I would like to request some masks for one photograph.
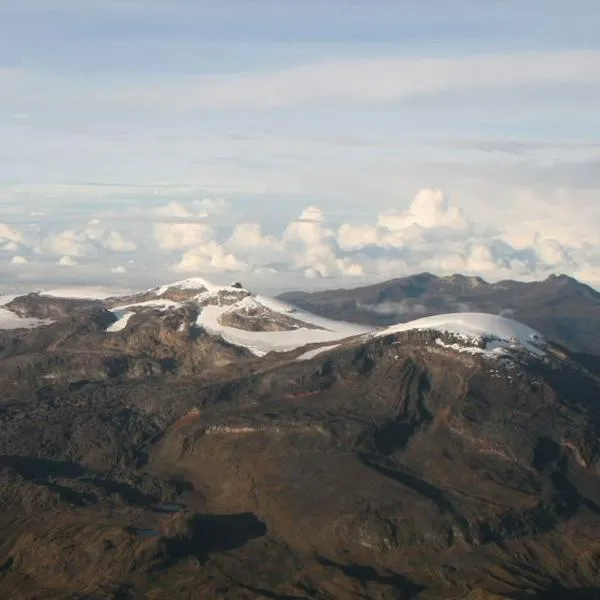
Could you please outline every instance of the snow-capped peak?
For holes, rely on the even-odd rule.
[[[199,327],[212,334],[217,335],[234,345],[246,348],[258,356],[273,352],[285,352],[311,344],[329,343],[366,333],[372,329],[357,325],[335,321],[316,316],[275,299],[252,294],[239,283],[223,286],[213,284],[201,278],[193,278],[168,284],[113,302],[110,307],[118,320],[107,330],[112,333],[126,330],[130,317],[137,312],[163,312],[175,311],[186,306],[195,308],[197,316],[195,322],[187,324]]]
[[[459,342],[455,345],[446,343],[440,339],[435,340],[439,345],[476,353],[482,353],[498,355],[508,350],[521,349],[537,356],[544,356],[546,345],[544,337],[538,332],[524,324],[502,316],[483,313],[452,313],[427,317],[389,327],[375,333],[376,338],[412,330],[433,331],[448,334]]]
[[[217,285],[199,277],[193,277],[189,279],[183,279],[180,281],[174,281],[161,286],[157,289],[151,290],[158,296],[162,296],[170,290],[176,289],[179,290],[194,290],[212,292],[218,291],[222,286]]]

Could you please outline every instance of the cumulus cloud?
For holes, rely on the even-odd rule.
[[[475,242],[470,248],[466,257],[465,265],[467,272],[480,272],[485,273],[492,269],[496,268],[498,264],[494,256],[491,248],[483,242]]]
[[[390,230],[392,232],[405,231],[415,225],[426,229],[441,228],[457,229],[463,231],[469,228],[468,221],[460,209],[451,203],[442,190],[425,188],[418,191],[407,212],[386,213],[379,215],[378,222],[379,227]]]
[[[330,266],[336,260],[335,243],[335,235],[333,230],[325,227],[323,213],[318,207],[310,206],[303,210],[299,218],[289,223],[283,233],[282,240],[296,267],[304,268],[308,276],[327,276],[330,271]]]
[[[528,243],[513,246],[501,230],[481,226],[470,221],[460,206],[451,200],[439,189],[424,188],[418,191],[407,207],[374,215],[372,223],[341,223],[336,227],[331,224],[323,210],[314,205],[306,207],[297,218],[290,221],[279,235],[263,233],[261,224],[254,222],[236,224],[229,236],[220,241],[214,230],[205,224],[196,230],[187,222],[172,243],[163,243],[163,247],[184,250],[176,269],[188,272],[207,270],[242,271],[261,269],[263,273],[298,273],[308,279],[379,277],[392,277],[425,270],[442,275],[457,272],[495,279],[512,277],[533,278],[547,275],[552,270],[563,270],[573,266],[570,250],[554,239],[533,235]],[[588,264],[600,263],[600,257],[594,260],[590,253]],[[399,311],[403,308],[395,306],[389,309]]]
[[[340,249],[360,262],[365,272],[387,276],[425,270],[440,274],[457,272],[484,276],[493,279],[514,277],[521,278],[532,278],[545,276],[552,270],[568,271],[573,268],[572,250],[555,239],[542,236],[534,229],[525,235],[523,227],[521,236],[515,236],[513,228],[497,229],[471,222],[460,207],[449,200],[441,190],[426,188],[416,194],[407,210],[388,211],[377,216],[374,224],[342,224],[337,231],[337,242]]]
[[[541,262],[549,267],[553,267],[571,265],[571,260],[568,252],[556,239],[546,238],[539,239],[539,235],[535,241],[535,251]]]
[[[339,245],[342,249],[351,251],[369,246],[373,246],[380,245],[381,241],[379,229],[371,225],[353,225],[345,223],[340,226],[337,234],[337,238]]]
[[[9,241],[18,243],[22,243],[23,239],[22,234],[15,229],[11,227],[6,224],[0,223],[0,242]]]
[[[204,198],[200,199],[174,200],[152,210],[151,215],[155,217],[178,220],[201,219],[205,219],[227,213],[229,209],[227,201],[221,198]]]
[[[276,250],[281,249],[282,245],[280,241],[274,236],[263,235],[260,223],[243,223],[235,226],[232,234],[227,243],[230,247],[238,248],[243,250],[258,249]]]
[[[282,243],[293,267],[303,271],[307,278],[317,278],[330,277],[338,275],[362,275],[364,271],[362,265],[346,257],[341,257],[339,248],[334,230],[326,226],[324,212],[316,206],[310,206],[303,210],[298,219],[289,223],[282,235]]]
[[[51,235],[45,240],[44,249],[54,254],[61,255],[64,257],[75,257],[85,255],[89,250],[89,237],[83,232],[79,232],[72,230],[64,230],[64,231]]]
[[[171,270],[192,274],[243,273],[244,278],[297,281],[299,277],[313,281],[312,286],[322,286],[317,280],[345,281],[352,285],[360,280],[379,280],[425,271],[441,275],[456,273],[479,275],[491,280],[508,278],[540,279],[552,272],[566,272],[595,285],[600,285],[600,252],[596,243],[556,238],[551,227],[543,228],[541,220],[529,220],[529,229],[521,222],[518,236],[511,227],[498,227],[474,221],[456,199],[451,199],[438,189],[425,188],[418,191],[410,202],[372,215],[357,222],[335,220],[317,205],[308,206],[277,231],[271,226],[267,234],[259,221],[234,223],[223,220],[217,226],[210,221],[217,211],[226,209],[220,201],[206,200],[173,201],[152,212],[149,226],[156,243],[149,243],[146,228],[129,220],[126,225],[138,225],[123,231],[107,228],[102,220],[93,219],[81,228],[52,231],[41,221],[40,227],[28,228],[23,235],[11,225],[0,226],[0,251],[14,245],[10,259],[14,265],[24,265],[33,255],[37,259],[48,253],[63,267],[85,266],[96,271],[99,267],[117,276],[130,272],[129,277],[161,277]],[[400,314],[409,307],[391,304],[381,309]],[[117,259],[113,255],[134,253],[137,261]]]
[[[0,251],[11,252],[16,252],[23,243],[23,237],[22,233],[6,224],[0,223]]]
[[[229,252],[221,245],[214,241],[209,241],[206,243],[198,246],[184,253],[180,261],[176,266],[177,270],[183,272],[201,272],[206,270],[211,271],[241,271],[246,269],[247,265],[233,254]]]
[[[60,258],[58,262],[58,265],[64,267],[74,267],[78,264],[74,257],[69,255],[65,255]]]
[[[235,226],[231,235],[226,241],[224,246],[227,250],[235,255],[243,256],[246,262],[256,268],[264,268],[271,269],[268,265],[277,264],[281,265],[286,263],[288,260],[287,252],[283,243],[279,238],[274,235],[267,235],[263,234],[260,223],[240,223]]]
[[[220,268],[227,271],[246,270],[251,266],[265,273],[284,271],[300,272],[307,278],[322,278],[345,275],[360,276],[365,272],[363,266],[349,257],[341,256],[334,229],[327,226],[325,216],[322,210],[314,206],[309,206],[302,211],[298,218],[291,221],[284,229],[280,236],[263,234],[260,224],[251,222],[236,225],[231,234],[221,245],[211,235],[196,241],[191,249],[184,253],[177,266],[179,270],[190,272],[195,270]]]
[[[153,215],[158,218],[158,222],[154,225],[154,237],[161,248],[168,250],[176,250],[196,247],[215,239],[215,232],[210,222],[212,218],[223,215],[227,210],[227,203],[221,199],[204,198],[204,199],[185,202],[172,201],[154,210]]]
[[[69,229],[50,235],[45,239],[42,249],[53,254],[75,257],[81,257],[92,254],[97,254],[106,251],[118,253],[135,252],[139,246],[120,232],[103,228],[98,220],[92,220],[84,230],[75,230]]]
[[[189,208],[180,203],[181,202],[173,201],[154,210],[154,214],[160,217],[175,218],[179,218],[184,219],[193,216],[193,214],[189,209]]]
[[[189,222],[191,223],[159,223],[154,226],[154,236],[161,248],[168,250],[174,250],[193,247],[204,243],[210,240],[214,237],[214,231],[211,225],[204,223]]]
[[[224,215],[228,210],[228,204],[225,199],[219,198],[202,198],[204,199],[192,201],[196,216],[206,218],[218,215]]]
[[[459,207],[451,203],[441,190],[437,189],[424,188],[418,192],[407,210],[389,211],[379,214],[375,225],[363,224],[359,225],[343,224],[338,228],[337,239],[340,247],[345,250],[355,250],[371,246],[398,248],[408,247],[423,243],[430,237],[430,232],[443,230],[445,236],[454,236],[469,231],[470,223]]]
[[[121,232],[113,230],[107,230],[101,227],[98,222],[93,222],[84,232],[90,241],[95,242],[107,250],[117,253],[126,253],[135,252],[138,248],[138,244],[127,238]]]

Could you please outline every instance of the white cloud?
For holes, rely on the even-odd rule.
[[[386,301],[376,304],[366,304],[358,303],[358,306],[362,309],[383,315],[400,315],[404,316],[409,315],[415,317],[424,315],[427,311],[426,306],[418,303],[414,304],[411,303],[406,300],[402,300],[397,302]]]
[[[7,244],[16,244],[11,259],[14,265],[23,264],[33,254],[36,259],[27,270],[29,277],[49,254],[63,267],[85,266],[86,273],[110,273],[115,277],[128,273],[130,279],[156,282],[168,277],[173,268],[181,272],[206,274],[218,279],[220,274],[240,272],[244,281],[290,282],[298,288],[302,277],[309,287],[320,287],[327,279],[334,285],[351,284],[427,271],[442,275],[458,272],[483,276],[491,280],[505,278],[536,279],[557,271],[580,275],[586,282],[599,283],[600,253],[596,243],[579,239],[574,232],[559,239],[553,236],[553,223],[576,223],[559,195],[548,205],[548,222],[544,213],[531,211],[523,220],[505,219],[498,223],[476,222],[458,201],[451,201],[439,189],[423,188],[403,207],[397,202],[395,210],[373,211],[369,217],[341,223],[321,208],[313,205],[306,207],[299,215],[276,230],[271,226],[267,234],[259,221],[234,223],[222,220],[218,227],[196,216],[204,211],[221,210],[222,204],[190,199],[164,205],[149,221],[131,219],[119,223],[123,231],[105,227],[106,219],[88,216],[86,225],[81,228],[53,231],[54,221],[42,219],[22,234],[10,223],[0,229]],[[136,258],[119,263],[114,260],[114,253],[134,253]],[[539,204],[537,195],[522,195],[537,208]],[[157,244],[147,240],[148,230],[154,234]],[[592,231],[590,223],[582,223],[584,231]],[[140,215],[147,216],[149,211],[140,210]]]
[[[77,262],[73,256],[65,255],[60,258],[58,262],[59,267],[60,266],[67,267],[73,267],[77,266]]]
[[[154,214],[160,217],[168,217],[185,219],[193,216],[193,213],[185,206],[179,202],[173,201],[154,210]]]
[[[104,229],[98,220],[92,220],[85,229],[81,230],[68,229],[48,236],[43,242],[42,249],[56,255],[64,255],[74,257],[81,257],[93,254],[99,254],[107,250],[111,252],[122,253],[135,252],[139,246],[133,241],[128,239],[121,232]]]
[[[83,232],[79,232],[72,230],[64,230],[64,231],[51,235],[45,240],[44,249],[54,254],[71,257],[84,256],[89,250],[89,237]]]
[[[101,242],[104,246],[107,249],[114,252],[135,252],[138,248],[136,243],[130,240],[128,240],[120,233],[116,231],[105,232],[101,239]]]
[[[256,267],[268,265],[272,263],[279,263],[280,265],[289,261],[287,250],[282,240],[273,235],[266,235],[262,233],[261,225],[258,223],[240,223],[234,227],[232,234],[225,242],[224,247],[235,255],[244,256],[245,262]]]
[[[228,211],[228,205],[225,199],[221,198],[205,198],[203,199],[194,201],[193,206],[197,217],[209,218],[218,215],[222,215]]]
[[[14,252],[18,251],[20,244],[16,242],[12,241],[7,241],[3,242],[0,242],[0,250],[2,250],[8,252]]]
[[[94,242],[109,251],[119,253],[127,253],[137,251],[138,245],[134,242],[126,238],[121,232],[113,230],[107,230],[102,227],[99,220],[92,220],[84,232],[90,242]]]
[[[540,240],[536,240],[535,250],[541,262],[549,267],[566,266],[571,262],[568,253],[562,245],[555,239],[544,238]]]
[[[227,203],[222,199],[205,198],[186,202],[173,201],[154,210],[153,214],[160,220],[154,226],[154,236],[161,248],[168,250],[175,250],[195,247],[207,243],[215,238],[215,232],[210,222],[212,218],[223,215],[228,209]]]
[[[378,225],[393,232],[404,231],[414,225],[427,229],[444,228],[463,230],[469,228],[469,223],[458,207],[451,205],[448,199],[444,194],[442,190],[436,189],[422,188],[415,196],[407,212],[397,213],[386,213],[379,215]]]
[[[460,208],[452,204],[440,189],[422,188],[415,196],[407,211],[388,211],[377,215],[377,225],[363,224],[359,225],[343,224],[338,228],[337,239],[340,247],[346,250],[356,250],[370,246],[378,246],[396,248],[411,247],[424,243],[431,230],[444,230],[445,237],[451,234],[445,230],[454,230],[463,234],[469,229],[470,224]]]
[[[259,223],[242,223],[235,226],[233,232],[223,245],[208,239],[197,244],[183,255],[177,269],[185,271],[195,271],[205,269],[221,269],[229,271],[246,270],[250,267],[264,269],[270,272],[274,270],[298,271],[308,278],[320,278],[345,275],[352,276],[361,276],[364,272],[363,266],[350,258],[340,256],[340,250],[336,243],[334,230],[325,225],[325,217],[322,210],[314,206],[309,206],[303,210],[298,218],[290,222],[279,237],[263,234]],[[238,257],[244,255],[243,260]]]
[[[191,273],[192,272],[215,271],[241,271],[247,268],[246,263],[239,259],[233,254],[229,252],[221,245],[214,241],[209,241],[206,243],[198,246],[184,253],[180,261],[175,268],[179,271]]]
[[[235,226],[232,234],[227,243],[230,247],[246,250],[250,250],[265,249],[269,251],[275,251],[281,248],[281,243],[273,236],[263,235],[260,223],[242,223]]]
[[[381,244],[379,229],[371,225],[353,225],[345,223],[338,228],[337,238],[339,245],[343,250],[356,250],[368,246]]]
[[[214,236],[214,230],[209,224],[192,222],[190,223],[159,223],[154,226],[154,236],[162,249],[172,250],[193,247],[211,240]]]
[[[477,242],[472,245],[469,251],[464,267],[467,272],[482,273],[487,273],[498,268],[498,264],[489,246],[482,242]]]
[[[24,241],[23,236],[20,232],[6,224],[0,223],[0,251],[11,252],[17,252]]]
[[[495,279],[510,277],[533,278],[547,275],[551,269],[565,270],[572,267],[571,250],[555,240],[533,235],[532,241],[523,245],[512,245],[501,230],[471,222],[458,204],[450,202],[441,190],[425,188],[418,191],[407,209],[381,213],[374,216],[374,222],[358,224],[343,223],[336,228],[331,227],[324,211],[316,206],[309,206],[285,226],[280,235],[264,234],[259,223],[238,223],[222,243],[213,229],[206,238],[189,240],[195,242],[182,256],[177,266],[179,270],[189,272],[216,271],[244,271],[261,269],[263,273],[297,273],[309,280],[372,277],[386,278],[426,270],[439,274],[459,272]],[[588,253],[586,260],[589,265],[600,264],[600,258]]]
[[[18,244],[23,242],[23,238],[22,234],[15,229],[11,227],[6,224],[0,223],[0,243],[13,242]]]
[[[12,257],[11,262],[12,264],[17,265],[24,265],[29,263],[28,259],[25,257],[20,255],[16,255]]]
[[[169,86],[162,86],[155,82],[124,82],[116,89],[99,90],[101,103],[111,102],[121,106],[152,107],[168,107],[175,110],[193,108],[230,108],[245,107],[268,108],[314,104],[344,105],[369,102],[392,102],[418,95],[447,91],[502,88],[522,86],[600,84],[600,51],[533,52],[518,54],[483,55],[454,58],[380,58],[327,61],[276,70],[235,74],[172,77]]]
[[[339,251],[335,237],[334,230],[325,226],[325,218],[322,210],[314,206],[309,206],[303,210],[298,219],[290,222],[283,232],[282,241],[291,260],[293,267],[303,270],[306,276],[310,278],[321,277],[329,277],[347,272],[356,272],[360,270],[359,266],[338,258]]]

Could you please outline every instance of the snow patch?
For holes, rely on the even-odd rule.
[[[116,310],[111,312],[118,319],[113,323],[107,327],[106,332],[119,332],[125,329],[131,317],[135,315],[135,312],[127,311]]]
[[[104,287],[87,287],[71,287],[59,288],[40,292],[40,295],[59,298],[80,299],[93,299],[102,300],[113,297],[125,296],[131,293],[131,290],[127,290]]]
[[[225,285],[225,286],[214,284],[202,278],[196,277],[166,284],[155,290],[150,290],[155,292],[157,296],[161,296],[168,292],[170,289],[187,290],[205,290],[212,293],[216,293],[220,291],[236,291],[234,292],[246,291],[244,288],[231,285]]]
[[[313,349],[306,352],[298,356],[296,360],[304,361],[305,360],[309,360],[319,355],[335,348],[339,347],[340,344],[334,344],[332,345],[328,345]]]
[[[163,299],[154,299],[150,300],[122,305],[115,307],[114,311],[122,311],[126,309],[137,308],[147,308],[170,309],[175,309],[181,307],[182,303],[174,301]]]
[[[0,298],[0,330],[32,329],[40,326],[52,324],[54,321],[47,319],[29,318],[21,317],[15,313],[3,307],[13,301],[19,295],[2,295]]]
[[[444,342],[439,337],[435,341],[436,344],[445,348],[451,349],[458,352],[463,352],[475,355],[476,354],[485,355],[491,357],[501,357],[507,355],[507,348],[498,342],[489,342],[485,348],[474,346],[465,346],[457,343],[449,344]]]
[[[457,350],[474,353],[480,353],[496,357],[504,355],[507,351],[519,349],[525,350],[536,356],[541,357],[545,356],[546,343],[544,337],[539,333],[526,325],[505,317],[483,313],[452,313],[427,317],[389,327],[375,333],[374,337],[380,337],[412,330],[431,330],[450,334],[458,339],[462,343],[450,344],[445,343],[440,339],[435,340],[437,344]]]
[[[161,296],[168,292],[170,289],[191,290],[199,290],[204,289],[208,291],[217,291],[219,287],[201,278],[191,278],[163,285],[156,290],[156,295]]]
[[[233,305],[225,306],[208,305],[203,307],[197,320],[197,324],[211,334],[218,335],[231,344],[245,348],[257,356],[262,356],[271,352],[285,352],[311,344],[332,342],[362,334],[372,330],[368,328],[348,323],[326,319],[298,310],[287,304],[273,299],[260,296],[255,296],[252,301],[252,305],[266,308],[276,313],[288,315],[293,313],[295,321],[318,327],[318,329],[301,326],[294,330],[257,332],[244,330],[220,324],[221,315],[236,309],[244,300]],[[242,306],[248,306],[247,300]]]
[[[5,308],[0,308],[0,330],[31,329],[46,325],[51,325],[54,321],[48,319],[28,318],[22,317]]]

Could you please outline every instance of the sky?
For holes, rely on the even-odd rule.
[[[541,279],[555,272],[567,273],[600,289],[600,5],[597,0],[368,0],[174,0],[0,0],[0,290],[20,290],[67,284],[111,285],[133,288],[200,274],[221,283],[237,279],[262,291],[356,286],[416,272],[475,274],[488,279]]]

